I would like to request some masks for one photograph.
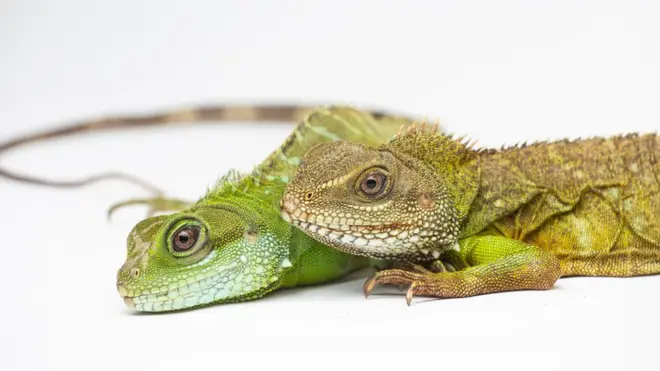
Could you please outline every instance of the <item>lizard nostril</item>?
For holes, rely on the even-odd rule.
[[[296,200],[292,195],[288,194],[287,194],[283,197],[281,207],[282,205],[282,209],[290,213],[294,211],[297,208],[298,204]]]

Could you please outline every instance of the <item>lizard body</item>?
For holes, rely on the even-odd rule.
[[[538,143],[495,150],[477,150],[460,140],[412,126],[406,133],[377,148],[348,142],[320,144],[306,154],[281,203],[283,217],[314,238],[347,253],[401,262],[405,267],[381,271],[365,283],[365,295],[378,283],[407,284],[411,287],[406,295],[409,304],[413,295],[457,297],[524,289],[549,289],[559,277],[576,275],[624,277],[660,273],[660,164],[660,138],[653,134]]]

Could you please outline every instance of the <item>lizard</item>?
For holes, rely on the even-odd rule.
[[[73,134],[129,127],[233,121],[293,121],[297,116],[303,118],[283,144],[247,175],[232,171],[220,178],[216,185],[195,203],[164,197],[159,189],[141,179],[121,173],[104,173],[78,180],[53,180],[17,173],[0,166],[0,177],[43,186],[71,188],[89,185],[94,182],[118,178],[136,183],[157,194],[153,198],[129,200],[112,206],[109,213],[124,205],[141,204],[151,206],[150,216],[136,224],[127,237],[125,262],[116,273],[117,290],[128,306],[138,311],[155,312],[188,309],[214,304],[253,300],[279,289],[333,281],[365,267],[378,265],[380,261],[345,254],[318,243],[289,225],[280,218],[279,199],[301,156],[314,145],[322,142],[348,140],[369,144],[377,144],[394,135],[401,124],[412,122],[406,117],[372,110],[367,112],[340,106],[321,108],[317,106],[218,106],[178,109],[142,116],[114,116],[91,120],[26,136],[0,144],[0,153],[26,144]],[[151,214],[164,211],[175,211],[171,214],[155,216]],[[200,275],[209,275],[198,281]]]
[[[409,306],[414,296],[457,298],[519,290],[549,290],[563,276],[628,277],[660,273],[660,138],[654,133],[542,141],[495,148],[476,148],[474,142],[448,133],[438,133],[424,122],[403,128],[395,138],[375,146],[347,141],[319,144],[307,152],[280,202],[282,217],[312,238],[347,253],[394,262],[394,266],[377,272],[363,283],[366,298],[377,285],[393,284],[407,287],[405,298]]]

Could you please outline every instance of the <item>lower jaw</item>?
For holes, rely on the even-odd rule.
[[[174,296],[170,296],[170,292],[158,294],[142,295],[138,297],[122,296],[123,301],[127,307],[133,310],[141,312],[167,312],[191,309],[214,304],[227,303],[246,300],[249,298],[258,296],[273,290],[278,281],[274,281],[267,285],[263,286],[255,285],[231,285],[223,284],[219,289],[213,285],[201,287],[194,290]]]
[[[437,260],[442,250],[436,251],[436,254],[429,250],[422,251],[415,248],[405,247],[398,249],[394,246],[388,244],[384,242],[378,246],[372,245],[356,245],[345,242],[329,237],[330,233],[343,233],[343,231],[338,231],[333,229],[329,229],[329,233],[325,235],[321,235],[302,227],[298,223],[297,227],[312,238],[321,242],[335,249],[351,255],[361,256],[373,259],[387,260],[392,261],[415,262],[424,262]]]
[[[130,309],[140,312],[160,313],[190,310],[216,304],[226,304],[251,300],[252,300],[260,297],[275,289],[268,287],[257,291],[238,296],[234,296],[211,300],[212,301],[202,301],[198,300],[194,302],[187,302],[183,298],[183,304],[175,299],[163,302],[149,302],[138,304],[130,297],[124,297],[123,300],[126,306]]]
[[[199,297],[190,297],[186,298],[182,297],[161,301],[139,303],[135,303],[134,298],[124,297],[123,300],[126,306],[130,309],[142,312],[166,312],[190,309],[201,306],[211,304],[216,300],[212,298],[203,300]]]
[[[130,309],[142,312],[164,312],[187,309],[204,303],[200,303],[199,299],[195,297],[187,298],[181,297],[173,299],[158,301],[138,303],[135,302],[135,298],[129,297],[124,297],[123,300],[126,306]],[[187,302],[185,301],[191,298],[191,301]]]
[[[301,229],[312,238],[321,242],[335,249],[351,255],[361,256],[374,259],[395,260],[408,260],[413,256],[417,256],[417,253],[411,254],[413,255],[390,251],[391,247],[386,244],[384,244],[377,246],[369,246],[367,245],[359,246],[331,238],[327,236],[317,234],[306,229]]]

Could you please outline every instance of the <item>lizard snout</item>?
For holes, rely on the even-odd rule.
[[[292,221],[291,215],[297,210],[299,204],[297,200],[291,193],[287,192],[282,198],[280,202],[281,210],[281,215],[284,220],[288,222]]]
[[[290,213],[294,212],[297,208],[298,206],[298,202],[295,197],[291,194],[287,192],[281,200],[281,210]]]

